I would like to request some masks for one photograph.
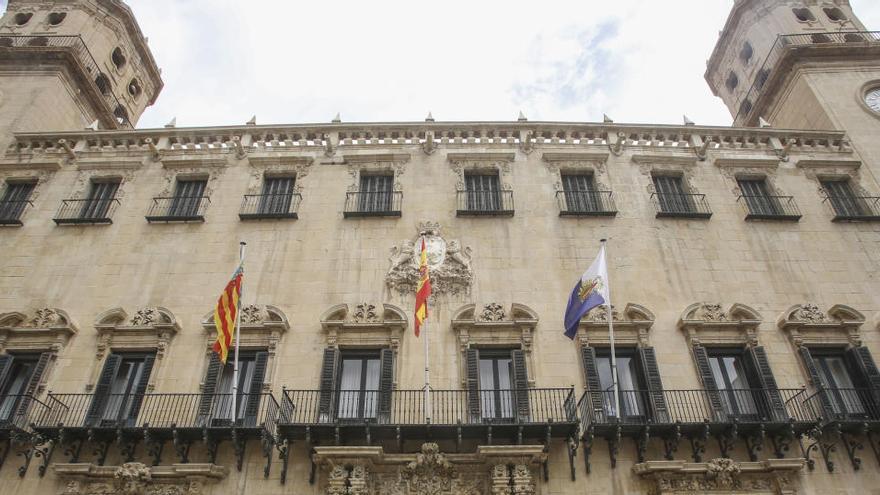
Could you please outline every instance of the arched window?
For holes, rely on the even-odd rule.
[[[738,77],[735,73],[731,71],[729,74],[725,84],[726,84],[727,88],[732,91],[738,86],[739,80],[738,82]]]
[[[52,26],[56,26],[62,23],[66,17],[67,13],[63,12],[52,12],[47,16],[48,23]]]
[[[135,77],[130,82],[128,86],[128,91],[130,95],[134,97],[138,97],[141,93],[142,89],[139,82]]]
[[[825,13],[829,20],[836,22],[846,21],[849,18],[844,14],[842,10],[836,7],[828,7],[823,9]]]
[[[33,13],[17,13],[14,17],[14,23],[19,26],[23,26],[29,22],[33,15]]]
[[[101,73],[96,77],[95,82],[100,92],[104,95],[110,94],[111,85],[110,81],[105,74]]]
[[[747,40],[744,44],[742,49],[740,53],[740,59],[744,64],[748,64],[751,60],[753,56],[753,47]]]
[[[816,18],[810,10],[811,9],[803,7],[801,8],[793,8],[792,10],[797,19],[801,22],[815,22]]]
[[[116,68],[121,70],[126,64],[127,61],[120,47],[116,47],[113,51],[111,57],[112,61],[116,67]]]

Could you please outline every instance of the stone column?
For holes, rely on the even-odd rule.
[[[531,471],[527,465],[519,464],[514,467],[512,476],[513,484],[512,493],[516,495],[533,495],[535,492],[534,482]]]
[[[498,464],[493,466],[491,476],[491,485],[492,495],[512,495],[512,490],[510,484],[510,475],[508,466],[504,464]]]

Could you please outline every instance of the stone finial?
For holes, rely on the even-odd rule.
[[[683,121],[685,126],[694,126],[695,124],[694,122],[687,117],[687,115],[683,115]]]
[[[772,127],[770,123],[763,118],[764,117],[759,116],[758,123],[759,121],[759,127],[762,128],[767,128]]]
[[[603,113],[603,123],[613,123],[614,121],[608,115]]]
[[[96,119],[84,129],[88,130],[97,131],[99,128],[99,121]]]
[[[250,126],[256,125],[256,117],[254,114],[246,123],[246,125],[252,125]]]
[[[429,111],[426,118],[425,119],[426,122],[434,122],[435,120],[433,116],[432,117],[432,112]]]
[[[518,117],[517,120],[521,122],[524,122],[528,120],[527,118],[522,111],[519,111]]]
[[[341,123],[341,116],[339,112],[337,112],[337,113],[331,121],[331,123]]]
[[[176,127],[176,123],[177,123],[176,117],[174,117],[163,127],[168,128],[172,128]]]

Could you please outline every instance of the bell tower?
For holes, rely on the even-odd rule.
[[[163,86],[160,72],[130,8],[120,0],[56,0],[51,2],[31,0],[10,0],[5,14],[0,20],[0,142],[8,142],[12,132],[80,130],[97,120],[100,129],[123,129],[133,127],[146,107],[154,103]]]

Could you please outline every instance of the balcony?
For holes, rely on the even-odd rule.
[[[61,206],[53,219],[57,225],[82,224],[112,224],[111,216],[119,204],[119,200],[115,199],[70,199],[68,200],[63,200]]]
[[[574,190],[568,191],[557,191],[556,196],[560,212],[560,216],[616,216],[617,210],[612,195],[612,191]]]
[[[146,220],[151,223],[156,222],[204,222],[204,212],[210,203],[210,198],[205,196],[176,196],[174,197],[157,197],[153,198],[153,202],[146,216]]]
[[[300,193],[293,193],[291,194],[275,194],[245,195],[240,209],[239,216],[240,220],[288,219],[298,219],[298,209],[302,199]]]
[[[91,442],[96,446],[94,462],[103,466],[110,446],[117,445],[124,462],[133,462],[138,445],[142,443],[155,466],[162,462],[163,448],[167,444],[173,445],[165,453],[177,457],[176,462],[185,463],[191,462],[189,454],[192,445],[198,442],[204,443],[208,463],[215,463],[219,444],[229,440],[234,446],[238,469],[241,470],[247,439],[260,439],[266,463],[264,474],[268,475],[279,407],[271,393],[238,394],[236,408],[238,420],[232,422],[233,394],[150,393],[146,394],[55,394],[49,393],[46,402],[48,406],[30,416],[33,430],[44,439],[64,445],[68,463],[80,462],[84,442]]]
[[[380,191],[378,192],[351,192],[347,193],[345,206],[343,213],[344,218],[371,217],[401,217],[402,191]]]
[[[7,394],[0,397],[0,439],[9,439],[15,432],[26,431],[32,418],[45,415],[50,409],[46,403],[37,399],[30,395],[22,394]],[[0,460],[0,465],[2,465],[2,460]]]
[[[23,225],[21,218],[25,210],[29,206],[33,206],[32,202],[28,200],[13,200],[9,201],[0,201],[0,225],[13,226],[19,226]]]
[[[457,216],[514,216],[514,202],[512,190],[501,190],[499,191],[458,191],[456,212]]]
[[[282,409],[278,424],[279,435],[292,440],[305,438],[340,443],[369,445],[374,440],[396,440],[400,449],[403,437],[454,439],[459,444],[465,439],[480,439],[490,443],[522,443],[524,439],[543,440],[549,436],[566,438],[574,436],[578,428],[574,390],[570,388],[535,388],[523,390],[430,390],[430,411],[426,411],[425,390],[358,391],[284,390]]]
[[[690,441],[694,462],[699,462],[706,443],[710,437],[716,438],[723,457],[733,450],[736,441],[743,440],[750,457],[754,461],[765,436],[770,438],[776,456],[782,458],[792,439],[815,427],[820,422],[820,414],[806,389],[780,389],[772,391],[761,389],[712,390],[619,391],[619,401],[622,414],[616,414],[613,391],[585,392],[578,403],[582,441],[590,445],[596,437],[604,438],[617,447],[622,436],[636,439],[639,462],[644,461],[648,444],[639,440],[658,436],[664,439],[665,459],[672,460],[682,435]],[[612,456],[612,467],[617,459]]]
[[[788,74],[796,56],[812,53],[839,58],[842,50],[860,49],[863,56],[870,57],[869,51],[880,46],[880,32],[867,32],[842,31],[838,32],[820,32],[804,34],[779,35],[760,68],[755,71],[756,77],[749,90],[738,104],[739,110],[733,121],[736,127],[756,125],[767,97],[773,94],[769,89],[777,85]]]
[[[746,213],[745,220],[767,220],[798,221],[802,216],[792,196],[750,195],[740,195],[736,201]]]
[[[707,219],[711,218],[712,213],[704,194],[685,194],[663,193],[652,193],[651,198],[657,211],[656,218],[676,218]]]
[[[853,196],[843,195],[827,195],[823,202],[830,207],[834,214],[832,221],[836,222],[843,221],[880,221],[880,197]]]

